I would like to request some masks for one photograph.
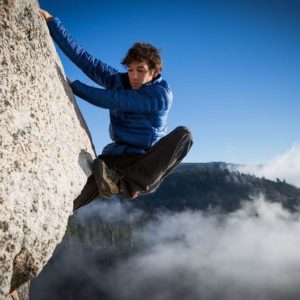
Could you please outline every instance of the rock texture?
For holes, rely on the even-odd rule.
[[[73,201],[81,191],[90,172],[90,164],[95,155],[94,149],[84,121],[78,109],[70,89],[65,80],[62,68],[51,39],[45,22],[38,12],[38,4],[36,0],[1,0],[0,9],[0,167],[0,299],[6,299],[7,294],[38,274],[51,256],[55,247],[61,240],[65,232],[68,218],[72,212]]]

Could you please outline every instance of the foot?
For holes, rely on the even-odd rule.
[[[118,185],[119,177],[115,170],[113,169],[109,169],[103,160],[99,158],[98,158],[94,160],[93,167],[93,173],[95,177],[96,182],[98,186],[99,192],[100,197],[108,198],[109,197],[120,192]]]

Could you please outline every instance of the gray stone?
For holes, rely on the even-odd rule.
[[[8,293],[37,275],[50,258],[56,246],[61,240],[65,232],[68,218],[72,213],[73,200],[79,195],[90,173],[90,165],[95,153],[86,125],[79,111],[70,88],[66,82],[63,70],[44,20],[39,14],[37,0],[2,0],[0,7],[0,180],[1,187],[0,192],[0,299],[6,299]]]

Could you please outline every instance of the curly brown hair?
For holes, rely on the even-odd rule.
[[[158,72],[162,72],[162,62],[159,49],[148,43],[146,43],[136,42],[128,51],[125,57],[121,62],[124,66],[127,66],[134,61],[138,61],[140,62],[144,60],[148,61],[149,69],[151,70],[155,69],[154,70]]]

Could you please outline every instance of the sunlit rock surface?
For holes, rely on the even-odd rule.
[[[95,155],[90,136],[70,89],[65,80],[64,73],[51,39],[45,22],[39,14],[37,0],[2,0],[0,9],[0,160],[0,299],[6,299],[8,293],[37,275],[52,255],[54,249],[64,235],[68,218],[72,211],[73,201],[81,191],[90,173],[90,164]]]

